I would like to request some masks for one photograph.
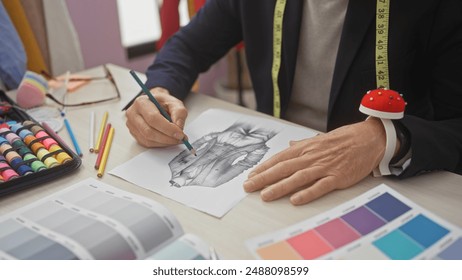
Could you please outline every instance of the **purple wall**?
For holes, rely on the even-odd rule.
[[[106,63],[112,63],[139,71],[144,72],[147,67],[153,60],[153,56],[151,55],[130,60],[126,56],[125,51],[121,44],[116,1],[90,0],[66,0],[71,17],[73,21],[79,37],[85,65],[86,69]]]
[[[129,60],[121,43],[118,19],[117,5],[116,1],[94,0],[66,0],[72,20],[74,24],[79,37],[83,57],[86,69],[106,63],[111,63],[142,72],[144,72],[152,62],[154,57],[153,55],[149,55]],[[213,87],[214,81],[218,78],[226,74],[226,70],[225,61],[223,60],[214,66],[206,73],[200,76],[200,92],[211,95],[216,95]]]

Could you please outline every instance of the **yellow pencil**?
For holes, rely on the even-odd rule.
[[[108,112],[106,111],[103,116],[103,118],[101,124],[97,141],[96,145],[94,149],[94,152],[97,153],[99,152],[99,148],[101,147],[101,143],[104,131],[108,117]]]
[[[112,142],[114,133],[114,127],[111,127],[109,133],[106,144],[104,149],[103,154],[100,165],[98,171],[97,175],[100,179],[102,177],[104,172],[108,157]]]

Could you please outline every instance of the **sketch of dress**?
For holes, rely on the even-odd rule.
[[[229,181],[248,169],[257,164],[263,157],[269,148],[265,143],[277,134],[277,132],[269,129],[259,128],[254,127],[250,124],[241,122],[236,122],[224,131],[220,132],[213,132],[203,136],[192,144],[196,148],[197,156],[192,155],[186,150],[177,155],[169,164],[172,174],[170,182],[172,186],[178,187],[191,186],[199,186],[215,188]]]

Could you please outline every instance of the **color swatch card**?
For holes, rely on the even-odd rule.
[[[259,259],[397,259],[401,260],[410,259],[462,259],[462,233],[461,229],[440,218],[410,200],[383,184],[329,211],[284,229],[248,240],[246,244],[250,251]]]
[[[53,260],[98,259],[108,260],[151,259],[206,259],[210,258],[209,246],[197,236],[186,234],[172,212],[160,204],[144,197],[135,195],[91,178],[89,178],[26,206],[0,217],[0,259]]]

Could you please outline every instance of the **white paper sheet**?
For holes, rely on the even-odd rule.
[[[257,164],[262,162],[278,152],[288,147],[289,141],[309,138],[316,135],[315,131],[282,123],[275,120],[251,116],[219,109],[210,109],[200,115],[185,130],[190,142],[197,152],[197,157],[191,156],[184,145],[159,149],[150,149],[108,172],[125,180],[201,211],[217,217],[222,217],[242,199],[247,195],[242,186],[248,174]],[[176,162],[169,165],[172,161]]]

